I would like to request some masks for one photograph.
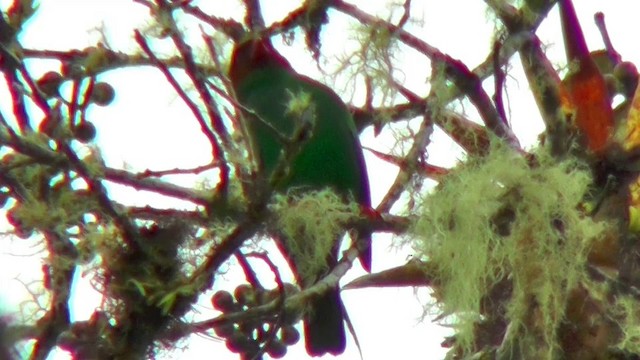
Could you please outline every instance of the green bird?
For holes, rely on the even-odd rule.
[[[301,145],[291,162],[287,175],[274,189],[283,193],[292,188],[312,191],[330,188],[346,200],[352,198],[364,207],[370,207],[369,183],[362,149],[352,117],[347,107],[337,94],[328,87],[308,77],[296,73],[287,60],[276,51],[268,39],[250,39],[236,45],[231,60],[229,75],[237,100],[242,107],[245,130],[250,138],[251,150],[266,180],[278,166],[284,148],[283,137],[292,137],[309,117],[313,118],[310,135]],[[335,355],[343,353],[346,345],[344,325],[344,310],[339,293],[339,288],[335,288],[312,302],[311,309],[304,317],[305,341],[307,352],[314,357],[330,353]],[[306,288],[322,278],[322,273],[309,278],[302,279],[300,274],[305,264],[294,257],[287,242],[304,239],[288,239],[281,236],[276,242],[302,286]],[[368,233],[359,235],[360,252],[359,259],[364,269],[371,272],[371,239]],[[309,101],[312,114],[306,117],[303,112],[291,111],[291,98],[298,95],[306,97]],[[332,268],[338,261],[339,242],[337,238],[335,244],[326,258],[328,269]]]

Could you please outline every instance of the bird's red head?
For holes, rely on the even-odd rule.
[[[288,61],[276,51],[268,38],[253,38],[241,42],[235,46],[232,57],[229,73],[230,79],[234,86],[238,84],[251,72],[262,68],[277,67],[290,69],[291,67]]]

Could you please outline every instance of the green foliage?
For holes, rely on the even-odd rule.
[[[456,168],[422,204],[412,232],[415,237],[413,244],[417,252],[437,268],[438,284],[434,292],[447,314],[457,314],[458,342],[464,350],[471,350],[473,324],[482,316],[482,301],[488,298],[490,289],[501,280],[509,279],[513,284],[513,295],[506,303],[507,315],[512,325],[526,333],[529,329],[532,303],[537,304],[539,316],[534,322],[546,348],[538,351],[552,353],[556,348],[555,332],[562,319],[568,294],[583,279],[584,267],[590,243],[602,233],[607,224],[594,222],[579,209],[592,181],[590,175],[580,163],[574,160],[558,162],[541,149],[536,155],[537,164],[531,165],[522,156],[503,146],[494,144],[490,154],[483,158],[471,158]]]

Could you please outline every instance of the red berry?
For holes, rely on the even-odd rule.
[[[115,96],[115,91],[113,87],[109,84],[105,82],[99,82],[94,85],[90,98],[90,101],[100,106],[106,106],[110,104],[114,100]]]
[[[257,345],[254,341],[248,338],[240,332],[235,332],[227,339],[226,344],[227,348],[232,352],[237,353],[241,353],[248,352]]]
[[[298,330],[292,325],[289,325],[282,327],[280,331],[280,338],[283,343],[287,345],[292,345],[297,343],[300,339],[300,334]]]
[[[237,286],[234,292],[234,296],[236,300],[240,305],[247,306],[254,306],[256,303],[256,294],[253,287],[247,284],[242,284]]]
[[[87,121],[82,121],[81,123],[73,127],[73,134],[75,138],[79,141],[83,143],[87,143],[91,141],[95,138],[96,134],[96,130],[95,126],[91,123]]]
[[[234,301],[232,295],[228,291],[222,290],[217,292],[212,296],[211,301],[212,304],[215,309],[222,312],[228,312],[234,310],[235,306],[234,305]]]
[[[286,355],[287,351],[286,345],[279,341],[275,340],[269,344],[267,351],[267,352],[269,356],[275,359],[283,358]]]
[[[38,79],[36,83],[41,92],[48,98],[54,97],[60,95],[59,90],[61,83],[65,80],[60,73],[53,71],[51,71],[46,73]]]

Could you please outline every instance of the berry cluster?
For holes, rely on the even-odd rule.
[[[115,91],[112,85],[106,82],[96,82],[86,88],[84,95],[84,100],[80,107],[84,108],[90,104],[94,104],[98,106],[107,106],[111,104],[115,97]],[[46,73],[35,82],[42,96],[47,100],[54,99],[62,99],[61,90],[62,86],[68,79],[58,72],[52,71]],[[83,143],[91,142],[96,137],[96,128],[92,123],[86,120],[84,116],[78,121],[70,122],[70,128],[73,138]],[[59,127],[62,122],[60,113],[52,112],[52,114],[46,117],[40,125],[39,130],[44,133],[55,137]]]
[[[300,334],[293,324],[298,319],[285,319],[285,323],[271,319],[266,321],[261,319],[247,320],[240,323],[225,323],[218,325],[214,328],[215,334],[225,339],[227,348],[233,352],[241,354],[242,358],[252,358],[257,354],[263,351],[273,358],[283,358],[287,351],[287,346],[295,344],[300,340]],[[267,290],[255,288],[247,284],[238,285],[233,293],[223,290],[218,291],[212,296],[211,301],[214,308],[223,313],[230,313],[244,311],[250,308],[270,303],[282,295],[280,289]],[[284,284],[284,296],[289,295],[299,290],[292,284]]]

